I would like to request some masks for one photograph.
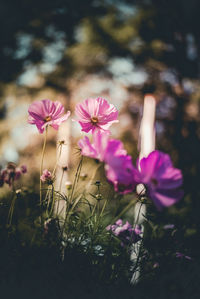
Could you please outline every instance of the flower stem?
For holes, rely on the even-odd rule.
[[[41,159],[40,170],[40,177],[41,177],[43,169],[44,154],[45,152],[47,137],[48,125],[45,130],[45,134],[43,146]],[[40,208],[42,205],[42,182],[40,178]]]
[[[62,231],[62,235],[61,233],[62,237],[63,237],[65,229],[65,225],[67,224],[68,220],[68,219],[70,216],[70,212],[72,211],[71,206],[73,207],[73,199],[74,193],[76,186],[78,183],[80,176],[82,166],[83,162],[83,157],[82,155],[76,171],[75,176],[72,187],[72,190],[70,196],[68,200],[67,208],[65,209],[65,218],[63,224]],[[69,208],[68,212],[67,209],[68,208]]]
[[[59,143],[58,148],[60,147],[59,153],[56,160],[56,163],[53,170],[52,175],[53,176],[54,176],[58,163],[59,160],[61,156],[62,150],[62,144],[60,144]]]
[[[7,219],[8,225],[9,226],[11,226],[13,213],[14,211],[15,204],[16,198],[16,196],[15,193],[11,202],[11,204],[8,215],[8,221]]]
[[[50,212],[50,216],[52,216],[55,204],[55,198],[54,191],[54,187],[52,183],[51,196],[51,204],[52,204]]]
[[[99,216],[100,219],[101,217],[102,216],[108,201],[108,198],[106,198],[106,199],[103,206]]]
[[[58,148],[60,147],[59,155],[58,156],[56,160],[56,164],[55,164],[52,174],[53,179],[55,174],[55,173],[58,163],[59,160],[61,155],[62,149],[62,144],[59,144]],[[47,211],[50,203],[51,196],[49,196],[52,189],[52,187],[48,186],[48,187],[45,197],[45,203],[48,198]]]
[[[83,157],[82,155],[76,171],[75,176],[72,187],[72,189],[69,200],[69,203],[72,204],[73,200],[74,193],[76,186],[78,183],[80,176],[82,166],[83,162]]]
[[[64,174],[64,170],[62,170],[62,173],[60,181],[59,190],[59,194],[61,192],[62,184]]]
[[[113,223],[114,223],[123,215],[137,202],[137,198],[136,200],[131,200],[129,204],[124,208],[120,214],[116,216],[112,222]]]

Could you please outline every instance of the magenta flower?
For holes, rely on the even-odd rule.
[[[78,120],[77,120],[81,126],[83,131],[87,133],[91,131],[93,133],[98,130],[104,131],[108,131],[109,133],[109,130],[108,130],[112,123],[118,122],[117,118],[118,116],[118,112],[114,105],[108,103],[108,101],[100,97],[96,99],[91,98],[87,99],[82,103],[77,104],[75,109],[75,113],[78,118]]]
[[[147,158],[142,158],[138,164],[139,171],[138,174],[138,183],[143,183],[147,188],[147,194],[152,200],[156,206],[159,211],[164,207],[168,207],[174,204],[180,200],[183,196],[183,192],[179,188],[182,184],[183,180],[181,170],[173,167],[172,162],[168,154],[165,154],[157,150],[150,153]]]
[[[93,142],[92,144],[87,136],[86,135],[83,139],[79,140],[78,144],[81,150],[81,154],[84,156],[85,156],[96,159],[102,162],[104,159],[105,155],[109,140],[109,134],[105,133],[107,132],[101,133],[100,131],[96,131],[93,135]]]
[[[110,231],[117,237],[121,240],[121,246],[130,245],[133,243],[137,243],[141,238],[142,231],[141,230],[139,226],[137,224],[134,229],[128,221],[123,225],[123,221],[120,219],[118,219],[114,225],[110,225],[106,227],[106,230]]]
[[[126,194],[132,192],[136,186],[136,182],[135,177],[137,173],[137,171],[133,165],[132,162],[131,156],[127,155],[122,155],[118,156],[113,156],[108,162],[105,166],[106,174],[107,179],[111,182],[113,183],[115,191],[116,191],[122,194]]]
[[[53,182],[53,178],[51,172],[46,169],[45,169],[42,174],[40,178],[43,183],[46,183],[51,184]]]
[[[118,140],[113,139],[109,139],[109,133],[107,132],[96,131],[93,135],[93,142],[92,144],[87,136],[86,135],[83,139],[79,140],[78,144],[81,150],[82,155],[96,159],[102,162],[107,162],[114,156],[122,155],[126,155],[126,150],[124,150],[122,142]]]
[[[136,170],[132,164],[131,157],[127,155],[127,153],[123,146],[122,142],[118,140],[113,139],[109,139],[109,134],[106,132],[96,131],[93,135],[93,143],[91,143],[88,137],[84,137],[83,139],[79,140],[79,146],[81,150],[82,155],[90,157],[98,160],[105,163],[105,167],[107,179],[114,185],[115,191],[125,194],[133,191],[135,187],[136,183],[135,182],[134,177]]]
[[[64,111],[64,107],[63,106],[59,101],[53,102],[47,99],[43,99],[45,100],[37,101],[33,102],[29,107],[28,112],[29,113],[28,122],[31,124],[35,124],[37,127],[40,133],[43,133],[46,126],[51,125],[54,129],[58,130],[59,127],[61,123],[67,120],[70,114],[70,111],[63,115]]]

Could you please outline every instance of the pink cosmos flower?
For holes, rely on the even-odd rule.
[[[83,139],[79,140],[78,144],[81,149],[81,153],[82,155],[96,159],[102,162],[108,162],[111,158],[112,156],[125,155],[126,155],[126,151],[123,147],[123,145],[121,141],[114,139],[109,139],[109,133],[107,132],[95,131],[93,135],[93,142],[92,144],[87,136],[86,135]]]
[[[81,154],[84,156],[85,156],[96,159],[102,162],[103,160],[104,162],[105,153],[108,145],[109,139],[109,134],[108,134],[105,132],[104,134],[99,131],[96,131],[93,136],[93,142],[92,144],[87,136],[86,135],[83,139],[79,140],[78,144],[81,150]]]
[[[50,183],[51,184],[53,180],[53,178],[51,172],[46,169],[45,169],[42,174],[40,178],[43,183]]]
[[[141,169],[140,170],[137,175],[138,177],[137,179],[138,183],[143,183],[147,188],[147,194],[152,200],[156,206],[159,211],[164,207],[168,207],[174,204],[180,200],[183,195],[183,191],[178,188],[182,185],[183,180],[181,171],[178,169],[173,167],[172,162],[168,154],[165,154],[157,150],[150,153],[147,157],[140,160],[137,167]]]
[[[47,125],[51,125],[54,129],[58,130],[59,127],[61,123],[67,120],[70,114],[70,111],[63,115],[64,111],[64,107],[63,106],[59,101],[53,102],[47,99],[43,99],[45,100],[37,101],[33,102],[29,107],[28,112],[29,113],[28,122],[31,124],[35,124],[37,127],[40,133],[43,133]]]
[[[95,99],[91,98],[87,99],[82,103],[77,104],[75,109],[75,113],[78,118],[78,121],[81,126],[83,131],[87,133],[91,131],[93,133],[98,130],[104,131],[108,131],[109,133],[109,130],[108,130],[112,123],[118,122],[117,118],[118,116],[118,112],[114,105],[108,103],[108,101],[100,97]]]
[[[109,160],[105,166],[106,174],[107,179],[111,182],[113,183],[115,191],[116,191],[122,194],[126,194],[131,192],[135,189],[136,183],[135,176],[137,175],[137,171],[133,165],[131,156],[127,155],[121,155],[119,156],[114,156]]]
[[[82,155],[90,157],[98,160],[105,163],[105,167],[107,179],[114,185],[115,191],[125,194],[133,191],[135,187],[135,182],[134,177],[136,170],[132,164],[131,156],[128,156],[126,150],[125,150],[121,141],[114,139],[109,139],[109,133],[105,132],[96,131],[93,135],[93,143],[91,143],[88,137],[84,137],[83,139],[79,140],[78,144],[81,149]]]

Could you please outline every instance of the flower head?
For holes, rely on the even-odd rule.
[[[101,133],[100,131],[96,131],[93,135],[93,142],[92,144],[87,136],[86,136],[82,139],[79,140],[78,144],[81,150],[81,154],[84,156],[85,156],[96,159],[102,162],[103,160],[104,162],[105,153],[108,145],[109,139],[109,134],[105,133],[107,132]]]
[[[116,191],[122,194],[126,194],[132,192],[134,189],[136,185],[135,176],[137,172],[137,171],[133,165],[132,162],[131,156],[127,155],[121,155],[117,156],[113,156],[108,162],[105,166],[106,174],[106,176],[109,181],[113,183],[115,191]]]
[[[46,183],[51,184],[53,180],[53,176],[52,176],[51,172],[46,169],[45,169],[42,174],[40,178],[43,183]]]
[[[2,170],[1,169],[0,176],[0,186],[1,188],[4,184],[4,183],[9,185],[10,188],[13,185],[14,181],[18,180],[21,176],[23,174],[27,172],[27,167],[24,165],[20,166],[22,167],[16,167],[18,166],[14,163],[10,162],[6,165],[8,166]]]
[[[182,190],[178,189],[182,184],[183,179],[181,171],[178,169],[173,167],[172,162],[168,154],[165,154],[157,150],[150,153],[147,158],[142,158],[138,163],[139,172],[138,173],[138,183],[143,183],[147,188],[147,194],[152,200],[156,206],[159,211],[164,207],[168,207],[174,204],[180,200],[183,195]]]
[[[122,246],[127,245],[138,242],[141,238],[141,236],[140,236],[142,232],[138,225],[137,224],[135,228],[134,229],[128,221],[123,225],[123,221],[120,219],[118,219],[114,225],[110,225],[105,228],[109,231],[110,231],[121,240],[121,244]]]
[[[93,135],[93,142],[92,144],[87,136],[86,136],[78,142],[82,155],[90,157],[98,160],[105,163],[105,167],[107,179],[114,185],[115,190],[121,193],[128,193],[134,190],[135,184],[134,176],[136,171],[132,163],[131,157],[127,155],[127,153],[123,146],[122,142],[118,140],[114,139],[109,139],[109,133],[105,132],[96,131]]]
[[[76,106],[75,111],[76,116],[78,117],[78,121],[81,126],[83,131],[87,133],[91,131],[92,131],[93,134],[94,132],[99,130],[104,131],[108,131],[109,133],[109,127],[110,127],[112,123],[118,122],[117,118],[118,116],[118,112],[114,105],[110,104],[109,104],[107,100],[100,97],[95,99],[91,98],[87,99],[82,103],[78,103]]]
[[[29,107],[28,112],[29,113],[28,122],[31,124],[35,124],[37,127],[40,133],[43,133],[47,125],[51,125],[54,129],[58,130],[59,127],[61,123],[67,120],[70,114],[70,111],[63,115],[64,111],[64,107],[63,106],[59,101],[53,102],[47,99],[43,99],[45,100],[37,101],[33,102]]]
[[[92,144],[87,136],[86,135],[83,139],[79,140],[78,144],[81,149],[81,153],[82,155],[96,159],[102,162],[108,162],[111,158],[111,157],[119,155],[126,155],[126,150],[124,150],[122,142],[118,140],[114,139],[109,139],[109,133],[107,132],[96,131],[93,135],[93,142]]]
[[[72,182],[70,181],[66,181],[65,184],[65,186],[67,190],[71,190],[72,186]]]

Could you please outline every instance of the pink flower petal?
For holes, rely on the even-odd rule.
[[[140,164],[140,168],[136,179],[138,183],[142,183],[146,185],[148,194],[150,198],[155,204],[158,210],[160,210],[164,207],[167,207],[172,205],[179,201],[183,195],[183,191],[177,188],[181,187],[183,180],[181,171],[178,169],[173,167],[172,162],[169,155],[163,153],[159,151],[153,151],[148,157],[141,159]]]
[[[59,101],[53,102],[47,99],[43,99],[45,100],[37,101],[33,102],[29,107],[28,112],[29,113],[28,122],[31,124],[35,124],[37,127],[40,133],[43,133],[45,128],[47,125],[51,125],[54,129],[58,129],[61,123],[67,120],[70,114],[69,110],[65,115],[61,116],[64,112],[64,108],[63,106]]]
[[[75,109],[75,113],[78,119],[77,120],[81,126],[83,131],[87,133],[91,131],[93,133],[99,130],[106,131],[108,131],[109,127],[115,122],[118,122],[117,118],[118,116],[118,112],[114,105],[110,104],[105,99],[98,97],[100,98],[94,99],[90,98],[85,100],[81,103],[77,104]]]
[[[93,158],[97,158],[98,155],[96,150],[95,149],[91,144],[88,137],[86,135],[83,139],[79,140],[78,144],[81,149],[81,151],[82,155]]]

